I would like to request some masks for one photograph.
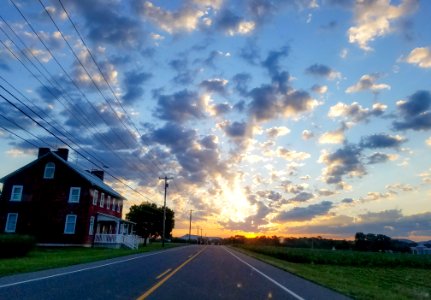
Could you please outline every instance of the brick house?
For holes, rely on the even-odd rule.
[[[3,190],[0,197],[0,232],[35,235],[38,245],[90,246],[96,244],[114,244],[118,246],[124,244],[130,247],[136,247],[135,237],[130,234],[133,229],[133,223],[121,219],[124,197],[109,186],[103,180],[104,175],[103,171],[85,171],[68,161],[68,149],[62,148],[52,152],[49,148],[39,148],[38,158],[25,166],[0,179],[3,184]],[[127,245],[132,240],[133,245]]]

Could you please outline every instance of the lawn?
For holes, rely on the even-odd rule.
[[[78,264],[113,258],[128,255],[135,254],[164,249],[160,243],[153,243],[137,250],[125,249],[93,248],[37,248],[29,253],[26,257],[14,258],[0,259],[0,276],[9,275],[19,273],[30,272],[59,267],[63,267]],[[165,243],[165,249],[167,249],[178,246],[184,245],[185,244]]]
[[[308,262],[297,263],[274,257],[270,253],[269,249],[265,249],[266,254],[259,253],[251,250],[258,250],[259,247],[255,246],[250,249],[240,248],[239,249],[254,257],[288,271],[349,296],[356,299],[431,299],[431,272],[429,266],[425,263],[426,267],[419,267],[420,264],[414,262],[415,267],[407,266],[417,259],[423,259],[428,260],[428,257],[419,257],[410,255],[402,256],[403,260],[402,259],[398,266],[393,266],[394,254],[376,253],[361,253],[350,251],[343,253],[345,251],[333,251],[331,255],[339,254],[338,264],[334,263],[330,264],[319,264]],[[348,257],[348,261],[353,261],[354,255],[358,255],[360,261],[366,254],[370,258],[371,262],[361,266],[354,263],[350,266],[342,257]],[[313,252],[319,255],[330,254],[325,251],[305,249],[294,249],[295,253],[303,252],[305,257],[313,256]],[[288,250],[278,247],[273,247],[273,253],[283,250]],[[373,260],[379,266],[373,266]],[[386,260],[387,266],[384,266]],[[408,259],[413,256],[412,260]]]

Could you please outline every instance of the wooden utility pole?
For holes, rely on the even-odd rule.
[[[192,216],[192,211],[194,210],[190,210],[190,216],[189,231],[189,236],[188,241],[190,244],[191,240],[191,230]]]
[[[168,184],[168,180],[174,179],[173,178],[169,178],[166,176],[164,177],[159,177],[160,180],[164,180],[164,202],[163,217],[163,221],[162,238],[162,247],[164,247],[165,239],[165,231],[166,213],[166,205],[167,189],[169,185]]]

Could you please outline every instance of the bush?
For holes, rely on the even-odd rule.
[[[25,256],[34,248],[35,244],[35,238],[31,236],[26,235],[8,234],[2,234],[0,237],[0,258],[19,257]]]

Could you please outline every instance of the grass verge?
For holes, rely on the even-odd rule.
[[[386,299],[390,300],[407,299],[431,299],[431,282],[430,277],[431,273],[428,268],[424,269],[405,267],[370,267],[330,265],[303,263],[294,263],[272,257],[272,256],[254,252],[236,247],[239,251],[292,273],[332,289],[355,299]]]
[[[67,266],[107,259],[123,256],[159,250],[180,246],[185,244],[166,243],[163,249],[160,243],[153,243],[137,250],[125,249],[93,248],[37,248],[29,253],[26,257],[0,259],[0,276],[22,273]]]

